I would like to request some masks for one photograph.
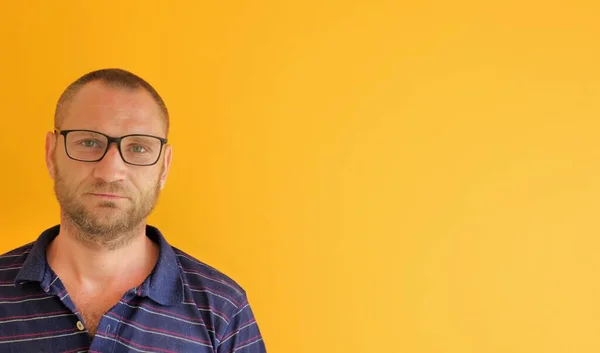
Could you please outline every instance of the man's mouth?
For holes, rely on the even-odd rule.
[[[127,198],[121,195],[108,193],[91,193],[89,194],[100,198],[114,200]]]

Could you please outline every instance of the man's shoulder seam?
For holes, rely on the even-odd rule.
[[[178,249],[173,247],[175,253],[185,281],[189,285],[209,288],[219,288],[228,292],[232,292],[236,296],[238,300],[245,301],[246,294],[244,289],[234,280],[219,270]]]

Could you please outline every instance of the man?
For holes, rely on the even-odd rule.
[[[132,73],[118,69],[106,69],[88,73],[70,85],[58,100],[55,116],[55,131],[47,133],[45,148],[47,169],[54,180],[54,188],[60,207],[60,224],[43,232],[36,241],[0,256],[0,352],[199,352],[244,353],[265,352],[265,346],[243,289],[223,274],[168,244],[158,229],[145,223],[166,181],[172,158],[172,147],[166,143],[170,117],[163,100],[150,84]]]

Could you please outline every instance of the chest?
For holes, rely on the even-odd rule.
[[[70,296],[73,303],[83,320],[84,326],[92,337],[95,335],[99,322],[103,315],[118,303],[124,292],[118,291],[95,293],[78,292],[74,291]]]
[[[11,353],[35,352],[44,353],[92,351],[101,352],[124,353],[152,351],[157,352],[181,352],[214,353],[218,344],[216,332],[223,332],[224,328],[216,323],[210,311],[199,311],[196,306],[183,303],[166,307],[161,306],[148,297],[141,297],[130,291],[120,298],[105,301],[102,296],[93,297],[91,301],[75,293],[65,296],[63,287],[53,295],[38,289],[27,292],[16,292],[17,287],[0,287],[0,297],[13,298],[16,303],[8,301],[0,302],[0,334],[0,353]],[[95,318],[100,321],[93,323],[85,323],[85,330],[80,330],[78,322],[86,320],[90,322]],[[94,326],[94,338],[90,341],[91,326]],[[23,317],[29,320],[14,320],[15,317]],[[79,303],[77,309],[73,305],[76,301]],[[32,336],[38,339],[27,339]]]

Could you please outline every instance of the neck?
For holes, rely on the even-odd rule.
[[[143,281],[148,274],[150,274],[159,256],[159,250],[158,245],[151,241],[145,234],[145,221],[133,229],[131,233],[109,236],[115,241],[108,244],[100,241],[90,241],[86,239],[94,239],[88,235],[83,236],[75,226],[63,218],[61,222],[60,233],[48,246],[46,250],[49,265],[62,280],[68,279],[72,282],[87,287],[97,287],[104,288],[114,286],[134,287]],[[95,235],[95,237],[102,237],[102,235]]]

